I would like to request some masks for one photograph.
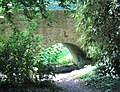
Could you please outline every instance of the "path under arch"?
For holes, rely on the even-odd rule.
[[[77,74],[78,76],[81,71],[82,73],[82,69],[79,70],[75,70],[71,72],[67,73],[64,73],[56,74],[56,77],[52,79],[54,80],[56,85],[56,86],[61,90],[57,92],[100,92],[102,91],[92,88],[88,87],[86,84],[86,82],[81,80],[81,81],[77,79],[76,78]]]

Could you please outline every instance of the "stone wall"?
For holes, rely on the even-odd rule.
[[[38,21],[37,21],[39,25],[38,24],[38,28],[36,32],[37,33],[39,33],[43,35],[44,36],[45,36],[44,40],[44,44],[48,46],[53,45],[51,44],[62,43],[71,43],[79,45],[77,39],[78,41],[79,36],[80,36],[79,32],[77,32],[75,31],[75,27],[74,27],[76,22],[75,21],[70,15],[71,14],[65,14],[64,11],[51,11],[54,12],[54,16],[53,18],[55,19],[51,19],[54,21],[51,23],[48,20],[38,19]],[[18,19],[17,12],[15,15],[16,21],[17,19],[16,24],[18,24],[17,26],[20,30],[24,30],[25,28],[26,27],[22,24],[23,22],[22,20]],[[4,29],[4,27],[8,29],[6,29],[7,31],[7,33],[9,33],[8,30],[11,30],[10,25],[8,28],[9,23],[8,25],[0,25],[0,29]],[[48,26],[48,24],[52,24],[50,25],[52,26]]]
[[[42,34],[46,37],[45,40],[45,44],[52,45],[50,44],[61,43],[70,43],[77,44],[78,46],[78,42],[77,41],[80,35],[79,33],[75,31],[75,20],[71,18],[69,14],[64,14],[64,11],[54,11],[55,15],[54,14],[55,18],[55,21],[56,19],[57,23],[54,22],[50,25],[52,25],[52,27],[48,26],[48,24],[49,22],[45,20],[41,21],[38,21],[39,25],[42,25],[42,28],[39,28],[37,32],[38,33]]]

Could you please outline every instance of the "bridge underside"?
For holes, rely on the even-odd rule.
[[[73,63],[77,65],[78,68],[83,68],[86,63],[87,65],[86,53],[82,50],[81,50],[79,46],[76,45],[71,43],[59,43],[61,44],[62,44],[62,46],[66,47],[69,51],[71,54],[73,58]],[[56,43],[56,44],[60,44],[58,43]],[[51,46],[50,45],[50,47],[51,47]]]
[[[83,68],[86,63],[87,63],[86,60],[85,56],[86,56],[85,52],[80,49],[80,47],[71,43],[62,43],[67,49],[68,47],[68,49],[72,55],[74,59],[74,63],[76,64],[78,68]]]

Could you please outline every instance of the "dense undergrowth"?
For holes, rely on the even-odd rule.
[[[94,63],[102,64],[101,63],[104,65],[102,72],[104,72],[104,75],[110,74],[111,76],[113,75],[118,76],[120,77],[120,39],[120,20],[119,16],[120,6],[120,1],[118,0],[81,0],[78,4],[79,7],[78,8],[73,15],[76,20],[78,20],[78,25],[76,25],[76,30],[81,33],[80,39],[79,39],[81,47],[81,48],[87,52],[87,57],[94,59],[91,61]]]
[[[94,68],[90,71],[80,75],[78,78],[81,82],[81,80],[85,81],[85,85],[89,86],[88,87],[97,89],[101,91],[102,92],[119,92],[120,90],[119,86],[120,88],[120,78],[118,77],[116,77],[112,78],[114,77],[109,75],[107,76],[103,76],[105,75],[100,76],[102,75],[97,71],[100,70],[96,67],[97,68]]]
[[[105,76],[101,77],[97,76],[99,77],[91,77],[91,79],[86,81],[88,86],[93,87],[102,91],[103,92],[119,92],[120,90],[119,86],[120,88],[120,78],[116,78],[108,77]]]
[[[74,18],[78,20],[78,25],[76,25],[76,29],[82,34],[79,40],[82,48],[87,52],[87,57],[91,57],[92,58],[92,62],[95,64],[97,63],[98,68],[94,71],[89,72],[82,76],[80,76],[80,79],[83,79],[87,81],[89,86],[90,85],[96,88],[98,88],[104,92],[119,92],[120,90],[119,88],[120,84],[120,41],[120,22],[119,18],[120,2],[119,0],[81,0],[77,5],[79,6],[78,10],[73,14]]]

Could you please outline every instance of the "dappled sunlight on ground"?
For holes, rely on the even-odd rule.
[[[81,76],[86,74],[90,72],[95,69],[96,69],[96,66],[87,65],[86,67],[85,65],[85,68],[78,70],[72,71],[71,74],[75,77]]]
[[[87,65],[86,67],[85,65],[85,68],[77,70],[75,70],[69,73],[56,74],[56,77],[52,79],[57,80],[62,80],[63,78],[67,78],[65,79],[70,80],[72,77],[72,79],[77,77],[80,76],[81,76],[88,73],[89,72],[97,68],[96,67],[96,66]]]
[[[77,80],[77,77],[81,75],[83,75],[91,71],[97,67],[89,65],[84,68],[79,70],[75,70],[69,73],[65,73],[57,74],[55,75],[57,76],[52,79],[55,81],[56,85],[62,89],[63,90],[59,92],[101,92],[99,91],[98,91],[91,89],[86,86],[84,81],[80,80],[82,81]]]
[[[81,80],[80,82],[77,78],[77,77],[81,75],[83,75],[87,73],[96,68],[97,67],[89,65],[84,68],[79,70],[75,70],[71,72],[67,73],[56,74],[56,77],[54,78],[53,79],[58,87],[62,88],[62,92],[99,92],[101,91],[96,91],[87,87],[85,84],[85,82]]]

